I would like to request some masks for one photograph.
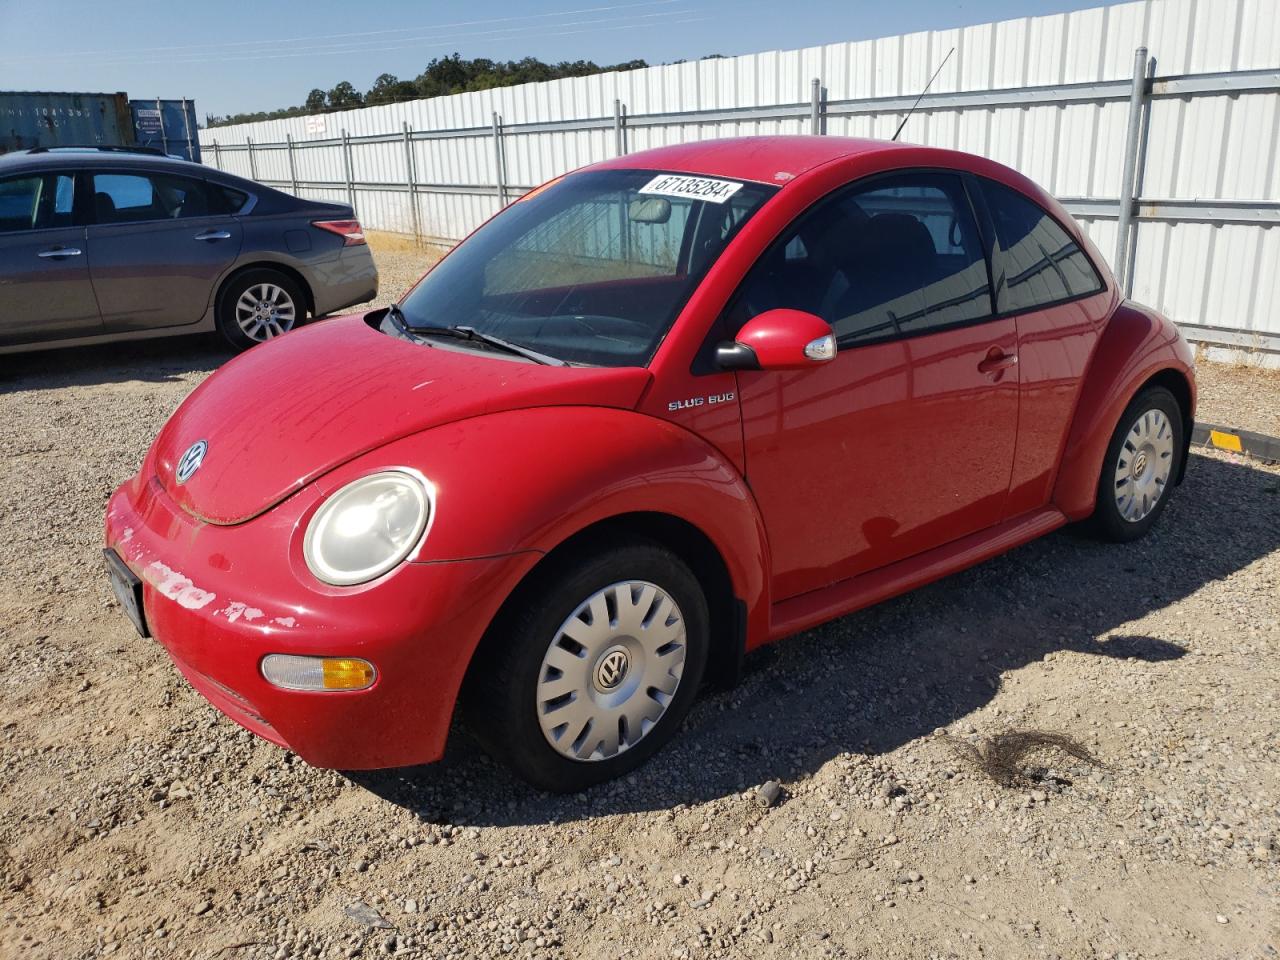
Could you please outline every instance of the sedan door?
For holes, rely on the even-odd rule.
[[[74,174],[29,172],[0,179],[0,346],[91,336],[102,332],[102,322],[89,275],[85,228],[73,224]]]
[[[1014,320],[993,317],[987,257],[959,176],[921,172],[873,178],[819,203],[788,229],[747,278],[729,317],[731,325],[776,306],[815,312],[831,323],[839,344],[838,356],[826,365],[793,372],[757,371],[738,374],[748,480],[760,504],[772,556],[774,598],[780,601],[891,564],[999,523],[1004,518],[1018,425],[1017,339]]]
[[[204,180],[157,171],[122,169],[89,173],[93,222],[88,229],[91,256],[89,266],[107,332],[119,332],[196,324],[211,305],[215,283],[238,256],[243,235],[238,218],[220,211],[220,199]]]

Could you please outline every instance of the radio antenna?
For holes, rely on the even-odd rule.
[[[953,46],[929,80],[911,107],[903,118],[891,140],[896,141],[914,111],[955,50]]]

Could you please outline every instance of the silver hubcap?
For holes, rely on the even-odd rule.
[[[592,761],[608,759],[635,745],[657,724],[676,695],[686,657],[686,632],[681,612],[672,597],[655,584],[643,581],[629,581],[609,585],[587,598],[557,630],[541,663],[537,692],[538,722],[547,741],[559,753],[573,760]]]
[[[1173,463],[1174,437],[1172,426],[1166,414],[1156,408],[1143,413],[1130,430],[1120,451],[1115,470],[1115,500],[1121,516],[1128,522],[1137,522],[1149,515],[1161,498],[1169,480]]]
[[[250,287],[242,294],[236,304],[236,320],[241,330],[252,340],[263,341],[285,333],[294,326],[296,319],[296,307],[290,295],[280,286],[269,283],[260,283]]]

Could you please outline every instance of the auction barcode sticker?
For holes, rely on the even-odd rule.
[[[743,183],[694,176],[667,174],[662,174],[655,177],[639,190],[639,194],[651,194],[680,197],[717,203],[724,203],[742,187]]]

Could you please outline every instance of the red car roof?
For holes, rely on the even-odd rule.
[[[910,145],[882,140],[824,136],[778,136],[774,135],[698,141],[663,147],[622,156],[594,165],[594,169],[618,168],[667,170],[780,184],[835,159],[875,152],[913,149]]]

